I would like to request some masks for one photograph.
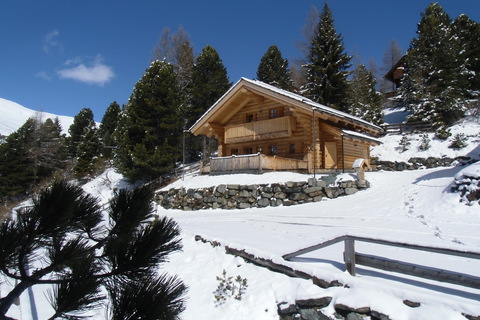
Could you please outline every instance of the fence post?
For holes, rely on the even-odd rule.
[[[355,257],[355,245],[354,240],[347,237],[345,240],[344,263],[345,261],[346,268],[349,273],[353,276],[357,275],[356,274]]]

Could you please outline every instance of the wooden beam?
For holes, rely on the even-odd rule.
[[[480,288],[480,278],[469,275],[431,267],[425,267],[414,264],[368,255],[358,253],[354,255],[356,263],[362,265],[378,269],[419,277],[427,279],[459,285],[476,289]]]

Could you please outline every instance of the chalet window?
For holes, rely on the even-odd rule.
[[[255,119],[254,114],[246,114],[246,122],[249,123],[247,122],[251,122],[255,121]]]
[[[245,148],[244,151],[245,154],[252,154],[253,153],[253,149],[251,148]]]
[[[238,149],[232,149],[231,151],[231,155],[238,155]]]
[[[269,112],[269,117],[270,119],[277,118],[277,109],[270,109]]]
[[[290,144],[290,148],[289,150],[291,154],[297,153],[296,152],[296,145],[294,144]]]
[[[276,145],[273,145],[269,146],[269,154],[272,155],[276,155],[277,153],[277,147]]]

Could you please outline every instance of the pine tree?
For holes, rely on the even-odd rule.
[[[4,319],[14,302],[29,287],[41,285],[54,286],[47,296],[53,310],[52,319],[83,319],[84,313],[96,308],[103,308],[107,292],[110,299],[110,319],[152,319],[175,320],[184,309],[186,287],[178,278],[158,273],[160,265],[167,260],[168,255],[182,249],[179,227],[172,219],[153,217],[152,192],[147,186],[128,191],[124,189],[118,191],[111,200],[104,215],[97,199],[85,193],[82,188],[63,181],[58,181],[32,199],[32,206],[23,210],[13,219],[0,221],[0,275],[15,284],[12,290],[0,298],[0,318]]]
[[[412,40],[409,51],[406,56],[406,67],[401,90],[401,100],[413,111],[408,121],[417,122],[433,122],[437,127],[446,124],[451,124],[463,116],[465,112],[464,108],[465,88],[463,81],[465,71],[460,60],[456,58],[460,51],[459,44],[452,35],[451,20],[438,3],[433,3],[426,8],[421,18],[417,31],[418,37]]]
[[[268,50],[261,59],[257,72],[257,79],[268,84],[270,84],[282,89],[290,91],[293,91],[293,83],[290,71],[288,65],[288,60],[283,58],[277,46],[273,45],[268,48]]]
[[[374,75],[366,69],[365,65],[359,65],[353,72],[353,77],[349,84],[349,92],[348,97],[349,109],[349,113],[380,126],[383,122],[383,115],[381,103],[381,94],[376,89],[376,81]]]
[[[28,119],[24,125],[7,137],[5,142],[0,144],[0,201],[5,202],[13,197],[24,196],[36,180],[36,173],[34,160],[31,158],[28,145],[28,141],[30,140],[34,130],[34,119]]]
[[[73,124],[69,127],[69,132],[70,136],[68,139],[68,152],[71,157],[75,157],[77,154],[77,148],[87,131],[91,128],[95,127],[94,117],[92,110],[88,108],[83,108],[74,118]]]
[[[117,128],[121,115],[121,111],[120,107],[116,101],[115,101],[110,104],[105,113],[99,126],[98,134],[101,141],[102,147],[102,156],[107,159],[112,159],[113,155],[113,151],[112,151],[116,144],[114,137],[114,134]]]
[[[326,2],[320,16],[320,20],[310,45],[310,50],[306,66],[307,70],[307,83],[303,88],[304,94],[309,98],[317,102],[343,111],[347,111],[347,104],[346,100],[347,92],[347,80],[349,64],[351,59],[344,51],[343,39],[335,30],[332,14]]]
[[[181,153],[181,144],[182,120],[180,114],[181,97],[179,92],[173,65],[166,62],[157,60],[152,63],[144,75],[137,83],[121,118],[117,135],[118,147],[116,151],[114,162],[119,171],[128,178],[134,181],[142,179],[152,179],[171,170],[174,166]]]
[[[227,71],[217,51],[212,47],[208,45],[202,51],[202,52],[197,58],[193,69],[192,78],[192,93],[191,108],[187,117],[186,128],[191,127],[200,117],[207,110],[230,88],[231,84],[228,78]],[[210,155],[210,150],[214,149],[215,139],[207,139],[203,137],[196,138],[188,135],[186,140],[189,161],[193,161],[198,160],[202,149],[204,150],[203,159]]]
[[[455,19],[452,24],[452,31],[454,38],[457,42],[460,49],[457,59],[464,62],[463,68],[467,71],[462,73],[462,84],[466,85],[467,91],[466,95],[468,99],[480,99],[480,47],[478,44],[478,39],[480,39],[480,24],[472,20],[466,15],[462,14]]]
[[[101,144],[98,135],[98,130],[94,127],[92,127],[87,129],[77,149],[77,160],[73,170],[74,170],[75,177],[80,179],[93,174],[97,171],[100,163]]]

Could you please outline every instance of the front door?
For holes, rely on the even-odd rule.
[[[332,169],[336,168],[337,164],[337,146],[336,142],[325,142],[325,169]]]

